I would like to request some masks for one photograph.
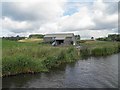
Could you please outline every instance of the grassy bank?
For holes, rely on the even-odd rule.
[[[73,46],[55,47],[52,46],[47,44],[39,43],[37,39],[36,43],[35,40],[33,44],[33,42],[20,42],[4,40],[2,42],[2,76],[11,75],[13,75],[21,73],[27,73],[44,72],[48,72],[51,67],[58,67],[60,64],[65,63],[73,62],[76,60],[80,59],[80,57],[85,56],[97,56],[108,55],[119,52],[120,50],[120,43],[116,42],[108,42],[88,41],[80,44],[84,47],[80,50],[80,51],[75,48]],[[80,55],[79,53],[80,52]]]
[[[120,52],[120,42],[113,42],[99,41],[88,41],[80,44],[82,45],[80,46],[83,46],[83,49],[80,50],[82,56],[104,56],[109,55]]]
[[[3,40],[3,45],[2,49],[3,53],[2,60],[2,74],[3,76],[8,75],[12,75],[22,73],[28,73],[41,72],[45,72],[49,71],[50,68],[54,66],[55,67],[59,66],[61,63],[72,62],[80,58],[77,57],[80,57],[76,54],[77,52],[77,51],[73,46],[65,47],[55,47],[45,44],[38,44],[38,42],[30,43],[24,43],[12,41]]]

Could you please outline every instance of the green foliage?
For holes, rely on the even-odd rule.
[[[27,38],[25,37],[21,37],[18,35],[15,37],[11,36],[13,37],[2,37],[2,39],[14,41],[18,41],[19,40]]]
[[[40,60],[36,60],[33,58],[31,58],[25,55],[17,55],[19,56],[14,56],[10,57],[12,56],[4,57],[3,58],[2,67],[2,71],[3,75],[12,75],[22,73],[31,73],[43,71],[47,71],[47,69],[42,65],[41,64]]]
[[[63,63],[68,63],[73,62],[76,60],[80,59],[80,55],[83,59],[83,57],[93,56],[97,56],[110,55],[114,53],[120,52],[120,42],[112,42],[94,41],[87,41],[83,43],[80,43],[83,48],[79,50],[72,46],[54,47],[47,44],[29,43],[16,42],[16,41],[3,40],[2,43],[2,74],[3,76],[8,75],[13,75],[21,73],[28,73],[43,72],[47,72],[53,67],[57,67]]]
[[[75,35],[76,40],[80,40],[80,35]]]
[[[84,48],[80,50],[80,53],[82,58],[89,57],[91,54],[90,50],[88,48]]]
[[[91,37],[91,40],[94,40],[94,37]]]
[[[120,52],[120,42],[111,42],[99,41],[95,41],[93,42],[89,43],[91,42],[87,43],[81,43],[82,46],[87,48],[84,48],[86,49],[81,50],[81,55],[84,56],[91,56],[89,55],[94,56],[100,56],[109,55]]]
[[[69,62],[73,62],[79,58],[79,56],[77,54],[77,50],[76,49],[72,47],[68,47],[67,49],[59,49],[59,51],[58,51],[53,55],[52,56],[50,55],[43,61],[44,65],[48,68],[55,67],[57,67],[63,63]]]
[[[115,41],[120,41],[120,34],[109,34],[108,37],[110,40]]]
[[[49,71],[50,68],[52,67],[56,67],[63,63],[70,62],[76,60],[76,56],[79,57],[76,54],[77,52],[75,48],[70,46],[66,47],[54,47],[46,44],[30,43],[22,43],[13,41],[3,40],[3,44],[2,42],[3,48],[3,53],[2,58],[3,66],[2,68],[3,72],[3,76],[6,75],[12,75],[22,73],[29,73]]]
[[[104,41],[120,41],[120,34],[109,34],[108,37],[98,38],[95,40]]]
[[[28,36],[30,37],[28,38],[43,38],[45,36],[41,34],[32,34]]]

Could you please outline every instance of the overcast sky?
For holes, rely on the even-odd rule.
[[[6,3],[5,1],[3,2],[2,0],[2,17],[0,17],[0,21],[2,21],[2,24],[0,24],[0,27],[2,27],[2,32],[1,36],[14,36],[18,35],[23,36],[27,36],[30,34],[38,34],[57,33],[61,33],[61,32],[78,34],[82,37],[80,38],[86,38],[95,37],[95,38],[99,37],[103,37],[113,33],[118,33],[118,0],[85,0],[84,2],[81,0],[71,0],[38,0],[29,0],[29,2],[24,0],[16,2],[12,0],[6,0]]]

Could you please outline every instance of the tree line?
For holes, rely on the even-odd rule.
[[[101,38],[97,38],[96,40],[103,41],[120,41],[120,34],[110,34],[106,37]]]
[[[96,38],[96,40],[103,41],[120,41],[120,34],[110,34],[106,37]],[[27,38],[28,37],[21,37],[18,35],[16,36],[6,37],[2,37],[2,39],[11,40],[15,41]],[[44,38],[44,35],[42,34],[31,34],[31,36],[30,34],[28,38]],[[79,41],[80,41],[81,38],[80,35],[75,35],[76,40]],[[94,40],[94,37],[91,37],[91,40]]]
[[[6,37],[2,37],[2,39],[15,41],[27,38],[25,37],[21,37],[18,35],[16,36]]]
[[[27,38],[28,37],[21,37],[18,35],[16,36],[4,37],[2,37],[2,39],[9,40],[16,41]],[[31,36],[30,34],[28,38],[43,38],[45,36],[41,34],[31,34]]]
[[[44,38],[44,35],[42,34],[33,34],[29,35],[29,38]]]

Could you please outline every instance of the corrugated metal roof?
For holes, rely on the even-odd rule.
[[[64,38],[55,38],[55,40],[62,40],[66,38]]]
[[[55,34],[47,34],[43,37],[55,37],[57,40],[57,38],[60,39],[65,39],[67,37],[73,37],[75,35],[72,33],[59,33]]]

